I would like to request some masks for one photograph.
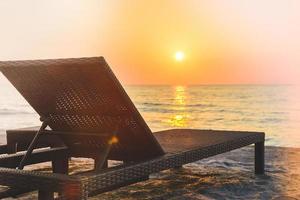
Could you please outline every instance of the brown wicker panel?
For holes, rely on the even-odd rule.
[[[136,179],[147,176],[153,173],[172,168],[196,161],[201,159],[206,158],[226,152],[246,146],[255,143],[259,142],[264,141],[264,134],[254,134],[249,136],[213,145],[183,152],[171,154],[167,154],[159,158],[137,164],[130,166],[117,169],[112,169],[103,173],[92,176],[86,176],[81,179],[86,184],[86,188],[89,192],[89,196],[95,195],[95,194],[106,191],[110,188],[113,188],[114,185],[119,185],[125,182],[130,182]]]
[[[17,61],[0,62],[0,70],[39,114],[43,118],[47,118],[50,126],[52,130],[66,132],[107,133],[113,134],[116,132],[120,143],[119,148],[113,150],[119,159],[126,160],[138,160],[156,157],[163,154],[163,150],[152,135],[151,131],[142,118],[107,64],[102,57],[95,57],[93,58],[61,59],[53,60]]]
[[[55,174],[43,173],[35,171],[15,170],[17,169],[0,168],[0,184],[3,185],[10,186],[21,191],[29,191],[40,190],[57,192],[61,192],[65,195],[62,196],[63,199],[86,199],[87,194],[86,190],[79,179],[75,177],[71,177],[66,175],[60,174]],[[9,196],[9,193],[6,195]]]
[[[63,195],[59,199],[85,199],[89,196],[92,196],[112,189],[121,185],[127,185],[142,179],[150,174],[175,167],[202,159],[246,146],[252,144],[264,141],[264,134],[260,133],[253,133],[246,136],[216,144],[190,150],[165,155],[151,160],[130,165],[111,168],[104,170],[100,173],[91,173],[84,175],[78,175],[71,177],[65,175],[55,174],[46,174],[39,172],[26,171],[3,168],[0,168],[0,184],[14,187],[15,188],[26,190],[47,189],[51,188],[54,191],[61,191]],[[76,198],[71,198],[67,195],[73,190],[72,194],[77,194]]]

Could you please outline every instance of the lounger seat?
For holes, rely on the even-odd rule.
[[[166,153],[176,153],[180,152],[185,151],[210,147],[216,145],[235,143],[238,145],[238,142],[243,143],[248,143],[252,144],[263,140],[263,133],[255,132],[229,131],[207,130],[185,129],[171,129],[166,131],[154,132],[153,134]]]
[[[0,197],[12,196],[35,190],[39,190],[39,199],[53,199],[55,191],[59,193],[59,199],[86,199],[91,196],[120,187],[148,179],[150,174],[168,169],[181,167],[182,165],[249,145],[255,144],[255,174],[264,174],[264,146],[265,134],[259,132],[225,131],[186,129],[174,129],[153,133],[148,126],[105,61],[103,57],[94,57],[92,58],[82,58],[47,60],[15,61],[0,62],[0,70],[35,110],[39,114],[42,123],[40,127],[11,130],[7,130],[7,145],[2,145],[0,149],[2,154],[0,158],[0,184],[10,188],[6,192],[0,193]],[[74,175],[68,175],[68,162],[71,157],[83,157],[95,159],[94,170]],[[52,160],[53,174],[32,171],[26,171],[22,170],[25,165]],[[123,161],[123,165],[107,168],[107,160],[114,160]],[[38,150],[33,149],[48,147],[48,149]],[[25,149],[27,153],[17,153]],[[15,167],[19,169],[9,169]]]
[[[264,134],[257,132],[218,131],[212,130],[173,129],[165,131],[155,132],[153,134],[157,139],[167,154],[150,160],[126,164],[110,168],[104,169],[100,172],[91,171],[71,176],[60,176],[48,174],[47,179],[39,172],[27,172],[20,176],[20,172],[11,171],[7,169],[0,169],[0,174],[10,172],[11,178],[18,174],[18,178],[12,178],[12,184],[16,181],[21,185],[28,182],[28,177],[34,182],[38,182],[39,185],[34,186],[42,191],[50,185],[61,185],[61,187],[55,190],[62,191],[64,187],[73,187],[77,194],[85,195],[85,197],[92,196],[100,193],[109,191],[117,188],[148,179],[148,176],[153,173],[172,168],[176,168],[181,166],[201,159],[206,158],[226,152],[252,144],[256,144],[255,148],[257,152],[255,160],[256,171],[262,170],[263,162],[261,155],[263,154],[261,146],[264,140]],[[67,196],[60,195],[63,200]],[[28,192],[33,190],[27,187]],[[3,182],[0,175],[0,183]],[[25,192],[26,187],[22,186]],[[40,181],[34,181],[36,178]]]
[[[162,146],[166,153],[165,155],[158,157],[158,158],[129,165],[120,166],[113,168],[109,168],[100,173],[91,172],[78,176],[88,181],[86,190],[88,191],[88,195],[92,196],[98,193],[109,191],[113,189],[143,180],[146,180],[150,174],[164,170],[179,167],[183,165],[226,152],[246,146],[251,144],[255,144],[255,149],[256,153],[255,160],[255,169],[258,174],[262,173],[264,162],[262,155],[263,155],[263,148],[264,134],[259,132],[237,132],[225,131],[203,130],[174,129],[165,131],[155,132],[154,135]]]

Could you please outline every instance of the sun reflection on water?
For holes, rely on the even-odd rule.
[[[168,121],[169,125],[173,126],[174,127],[183,127],[187,126],[188,122],[188,114],[185,113],[186,107],[186,101],[187,97],[186,92],[186,87],[182,86],[176,86],[174,89],[174,105],[177,106],[173,109],[179,112],[174,113],[176,114],[171,115],[169,120]]]
[[[187,89],[183,86],[178,86],[176,87],[175,88],[175,104],[178,105],[182,105],[182,106],[186,105],[186,100],[185,89]]]

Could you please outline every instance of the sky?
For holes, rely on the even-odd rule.
[[[76,57],[104,56],[111,67],[123,84],[161,84],[182,85],[205,84],[300,84],[300,1],[295,0],[165,0],[50,0],[0,0],[0,60],[11,60]],[[180,62],[173,57],[179,50],[185,55]]]

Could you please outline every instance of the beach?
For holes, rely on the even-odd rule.
[[[298,117],[300,112],[300,104],[297,95],[300,87],[283,85],[267,86],[249,86],[245,85],[223,86],[127,86],[126,90],[147,122],[153,132],[173,128],[190,128],[228,130],[262,131],[266,133],[266,156],[265,160],[266,174],[262,176],[254,176],[254,157],[253,146],[244,148],[186,165],[182,169],[170,170],[151,175],[149,180],[96,196],[90,199],[197,199],[300,199],[300,169],[300,135],[298,131],[300,127],[300,122]],[[35,112],[25,101],[9,84],[5,79],[0,79],[1,88],[4,88],[4,94],[0,98],[0,137],[1,143],[5,143],[5,129],[40,125],[39,118]],[[70,173],[75,173],[82,170],[92,169],[92,161],[85,159],[72,159]],[[48,171],[51,164],[47,163],[24,168]],[[37,195],[35,192],[18,197],[22,199],[31,199]],[[111,161],[111,165],[117,164]]]
[[[268,199],[300,199],[300,171],[299,167],[300,163],[300,149],[294,148],[266,147],[266,174],[261,176],[254,175],[253,147],[244,148],[186,165],[181,169],[170,170],[153,175],[149,181],[122,188],[121,189],[94,197],[94,199],[170,199],[178,200],[181,199]]]
[[[6,200],[56,199],[149,200],[300,200],[300,0],[277,1],[205,0],[147,0],[92,1],[78,0],[24,1],[0,0],[0,153],[0,197],[9,196]]]
[[[147,199],[156,200],[172,199],[173,200],[186,200],[233,199],[266,199],[287,200],[300,199],[300,171],[299,167],[300,163],[300,149],[296,148],[272,147],[266,147],[265,162],[266,171],[265,175],[254,175],[254,169],[253,148],[250,146],[193,163],[184,166],[180,169],[167,170],[156,174],[150,175],[150,180],[128,186],[109,192],[92,197],[91,199],[99,199],[110,200],[114,199],[133,200]],[[93,164],[90,160],[76,160],[71,161],[70,169],[71,173],[86,169],[91,169]],[[19,199],[25,200],[37,197],[37,193],[33,192],[19,197]],[[34,167],[39,170],[43,168],[49,171],[49,163]],[[27,167],[28,170],[33,167]]]

